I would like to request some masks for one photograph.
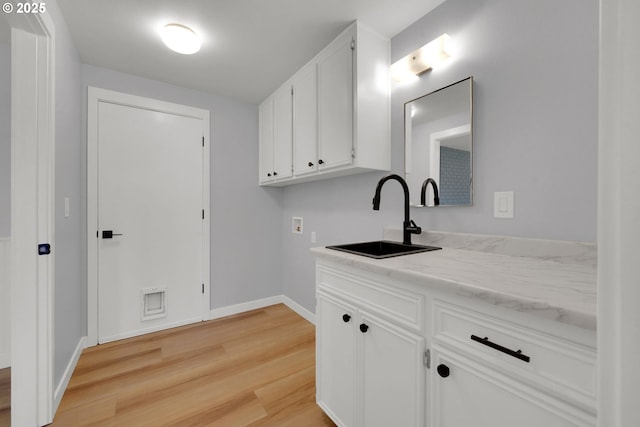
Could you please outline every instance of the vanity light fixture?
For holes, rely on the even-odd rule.
[[[197,34],[190,27],[175,23],[170,23],[161,28],[161,37],[166,46],[177,53],[186,54],[192,54],[198,52],[201,46],[201,41]]]
[[[392,64],[390,72],[393,79],[398,82],[414,79],[418,76],[427,71],[438,66],[450,57],[450,37],[445,33],[408,55]]]

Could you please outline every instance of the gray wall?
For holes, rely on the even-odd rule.
[[[84,221],[81,208],[82,198],[82,183],[81,170],[82,166],[81,147],[82,140],[80,123],[81,117],[81,63],[65,22],[55,1],[47,0],[47,10],[54,21],[56,33],[55,50],[55,75],[56,79],[55,98],[55,130],[56,134],[55,167],[56,171],[55,196],[55,245],[53,249],[55,257],[54,330],[54,386],[57,386],[82,336],[86,335],[86,292],[83,261]],[[70,217],[64,218],[64,197],[70,197]]]
[[[211,305],[213,309],[281,294],[281,258],[278,250],[281,246],[282,239],[280,227],[282,191],[278,189],[258,187],[258,129],[257,106],[238,102],[202,92],[187,89],[94,66],[83,65],[83,99],[86,106],[87,85],[206,109],[210,111],[211,175]],[[83,121],[86,130],[86,116]]]
[[[11,48],[9,43],[0,43],[0,237],[6,237],[10,236],[10,169],[11,163],[10,158],[11,152],[10,148],[11,142]]]
[[[474,75],[474,206],[411,210],[412,217],[423,229],[594,242],[596,238],[596,199],[598,51],[598,0],[542,0],[534,2],[523,0],[449,0],[391,39],[391,58],[393,62],[446,31],[458,44],[459,56],[443,68],[423,75],[416,84],[393,88],[391,104],[392,170],[400,174],[403,169],[403,103],[468,76]],[[373,173],[288,187],[284,190],[282,227],[283,233],[283,292],[310,310],[314,311],[314,259],[309,253],[311,230],[318,233],[318,245],[381,238],[383,226],[401,226],[402,216],[399,185],[385,184],[380,212],[371,211],[371,201],[377,180],[384,174]],[[493,192],[515,190],[515,219],[493,219]],[[290,233],[291,216],[304,216],[304,236]]]

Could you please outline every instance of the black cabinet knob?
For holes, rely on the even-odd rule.
[[[267,176],[270,177],[273,175],[270,173],[268,173]]]
[[[275,170],[273,173],[274,176],[277,176],[277,172]]]
[[[351,316],[347,314],[345,314],[342,316],[342,320],[346,323],[347,323],[351,320]]]
[[[308,162],[308,166],[311,167],[315,166],[314,165],[314,163],[312,162]]]
[[[441,364],[437,366],[437,371],[439,375],[443,378],[447,378],[450,374],[450,370],[449,367],[443,364]]]
[[[320,165],[324,164],[324,162],[321,158],[318,162]]]
[[[362,333],[366,333],[368,331],[369,327],[369,326],[363,323],[364,324],[360,324],[359,328]]]

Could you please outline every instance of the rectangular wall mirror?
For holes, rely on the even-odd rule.
[[[405,177],[410,190],[412,206],[422,207],[420,196],[423,182],[428,178],[433,178],[438,187],[441,206],[472,206],[472,158],[473,122],[472,118],[473,78],[469,77],[406,103],[404,112],[405,122]],[[429,185],[425,205],[433,206],[433,189]]]

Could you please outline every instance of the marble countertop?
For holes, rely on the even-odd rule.
[[[496,305],[591,330],[596,330],[596,263],[585,262],[562,262],[539,258],[445,247],[441,250],[384,259],[375,259],[320,247],[310,249],[316,256],[342,264],[359,268],[400,280],[481,300]]]

